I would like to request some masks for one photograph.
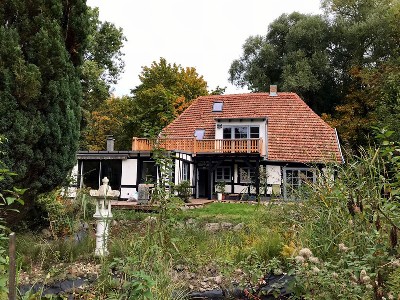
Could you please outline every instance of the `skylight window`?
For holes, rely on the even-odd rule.
[[[221,112],[223,108],[223,102],[214,102],[213,105],[213,112]]]
[[[194,135],[195,136],[197,140],[202,140],[204,138],[205,130],[206,129],[196,129]]]

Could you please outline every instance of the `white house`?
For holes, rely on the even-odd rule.
[[[319,168],[330,162],[342,163],[343,159],[336,130],[332,128],[310,109],[299,96],[293,93],[276,93],[276,86],[272,86],[270,93],[256,93],[229,95],[213,95],[199,97],[176,119],[163,130],[158,139],[158,144],[169,151],[174,158],[173,181],[177,184],[185,180],[190,182],[194,197],[211,199],[214,195],[216,182],[224,181],[227,197],[237,198],[244,194],[252,196],[262,194],[269,196],[273,193],[289,197],[292,191],[307,181],[316,180],[315,168]],[[108,151],[88,152],[78,151],[78,183],[97,189],[102,177],[107,176],[113,189],[121,189],[121,199],[128,199],[137,189],[139,184],[155,180],[157,175],[155,163],[152,157],[152,141],[140,138],[133,138],[132,151],[113,151],[110,144]]]

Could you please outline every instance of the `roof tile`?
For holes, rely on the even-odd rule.
[[[193,137],[196,128],[205,128],[205,139],[215,139],[215,118],[268,118],[268,160],[294,162],[321,162],[334,161],[341,162],[342,158],[335,130],[331,127],[309,108],[307,104],[295,93],[280,93],[276,96],[271,96],[267,93],[251,93],[247,94],[219,95],[202,96],[194,100],[192,104],[173,122],[163,129],[163,133],[169,137]],[[224,101],[223,112],[212,112],[213,101]]]

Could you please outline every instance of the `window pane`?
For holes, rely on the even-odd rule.
[[[194,135],[195,136],[197,140],[202,140],[204,138],[205,130],[203,129],[196,129]]]
[[[122,164],[121,160],[103,160],[101,166],[101,181],[106,176],[109,180],[109,186],[114,190],[119,190],[121,183]]]
[[[244,138],[242,139],[248,138],[247,131],[248,128],[244,126],[240,126],[242,127],[234,127],[235,137],[235,139],[239,139]]]
[[[98,189],[99,187],[100,167],[100,161],[98,160],[85,160],[81,163],[83,163],[83,172],[82,170],[83,176],[83,185],[92,189]]]
[[[251,128],[250,126],[250,138],[259,138],[259,129],[258,125],[256,128],[256,126],[252,126]]]
[[[224,127],[223,130],[223,139],[231,139],[231,132],[232,128],[230,127]]]
[[[223,102],[214,102],[213,105],[213,111],[222,111],[223,106]]]
[[[230,181],[231,177],[230,172],[230,168],[228,167],[226,168],[224,168],[224,181]]]
[[[222,168],[217,168],[216,175],[216,180],[223,180],[223,172]]]
[[[156,169],[155,162],[151,161],[144,161],[143,164],[141,182],[144,183],[154,183],[156,180]]]
[[[190,177],[189,172],[190,168],[189,163],[183,163],[182,168],[183,166],[183,174],[182,179],[185,181],[189,181]]]

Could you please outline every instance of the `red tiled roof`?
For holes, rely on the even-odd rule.
[[[297,162],[321,162],[334,161],[341,162],[342,158],[335,130],[326,123],[305,104],[296,93],[280,93],[276,96],[271,96],[267,93],[248,93],[250,94],[218,95],[203,96],[194,100],[192,104],[173,122],[163,129],[163,133],[168,137],[193,137],[195,129],[205,128],[205,139],[215,139],[215,118],[267,118],[268,122],[267,144],[267,159],[274,161]],[[223,101],[223,112],[213,112],[212,108],[215,101]]]

